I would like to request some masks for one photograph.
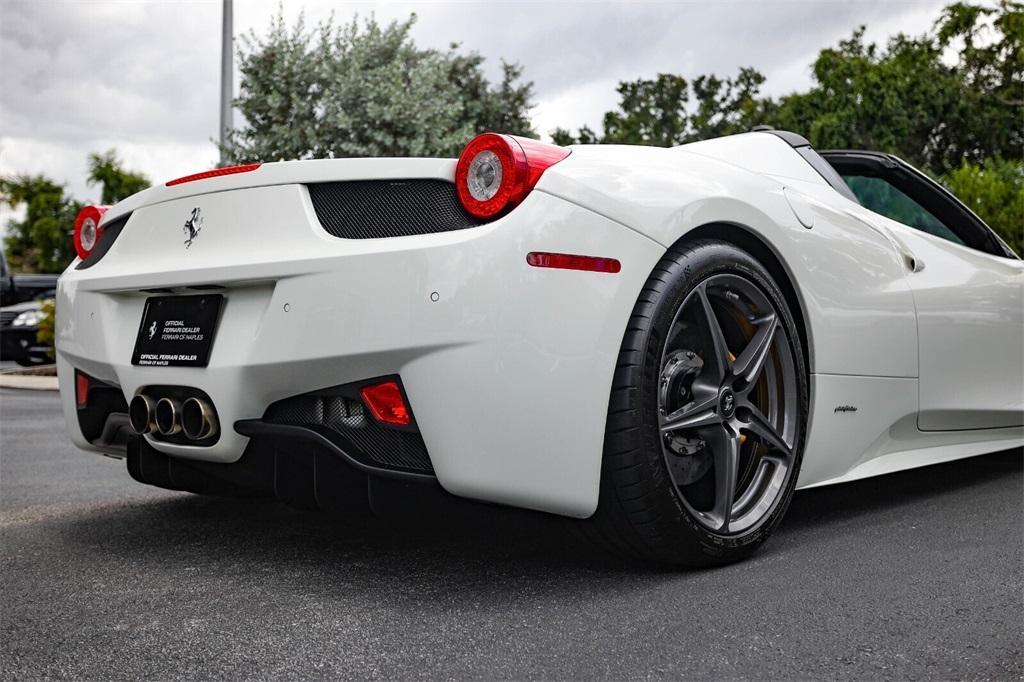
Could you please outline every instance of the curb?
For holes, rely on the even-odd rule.
[[[35,390],[43,390],[54,391],[58,390],[58,377],[48,376],[16,375],[8,374],[0,374],[0,388],[11,388]]]

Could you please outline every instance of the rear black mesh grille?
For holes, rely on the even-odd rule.
[[[388,428],[381,425],[365,412],[362,402],[350,397],[322,392],[297,396],[273,403],[267,410],[263,418],[264,422],[307,427],[315,430],[334,442],[351,457],[373,466],[434,474],[423,440],[418,432]]]
[[[419,179],[415,180],[385,180],[338,182],[310,184],[308,188],[314,209],[323,228],[333,236],[349,239],[385,238],[428,234],[459,230],[480,225],[479,221],[465,212],[458,199],[454,184],[442,180]]]

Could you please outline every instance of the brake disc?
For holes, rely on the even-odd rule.
[[[703,361],[695,352],[683,349],[669,354],[659,382],[660,404],[667,407],[669,412],[685,405],[692,401],[692,384],[703,368]],[[687,485],[700,479],[710,470],[712,463],[712,456],[703,440],[694,434],[687,435],[672,433],[664,441],[669,452],[675,456],[669,458],[669,464],[673,469],[675,480],[681,485]]]

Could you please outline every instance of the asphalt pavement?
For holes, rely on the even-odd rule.
[[[429,529],[342,520],[261,500],[210,499],[141,486],[129,478],[122,462],[77,451],[64,435],[56,393],[0,389],[0,670],[6,679],[408,678],[557,679],[695,678],[1020,679],[1024,672],[1022,617],[1024,613],[1024,481],[1021,451],[1005,452],[841,486],[798,492],[787,517],[771,542],[753,559],[713,571],[664,571],[616,559],[586,545],[558,518],[475,506]]]

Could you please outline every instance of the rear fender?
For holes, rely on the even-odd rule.
[[[735,224],[754,234],[777,255],[801,303],[811,354],[811,373],[904,377],[917,377],[917,334],[913,300],[905,278],[906,263],[891,241],[855,217],[844,205],[850,203],[826,185],[801,179],[773,177],[757,174],[715,159],[674,149],[621,147],[574,154],[545,173],[537,188],[580,204],[621,223],[669,248],[699,227],[711,224]],[[801,217],[813,227],[804,227],[789,201],[799,201]]]

